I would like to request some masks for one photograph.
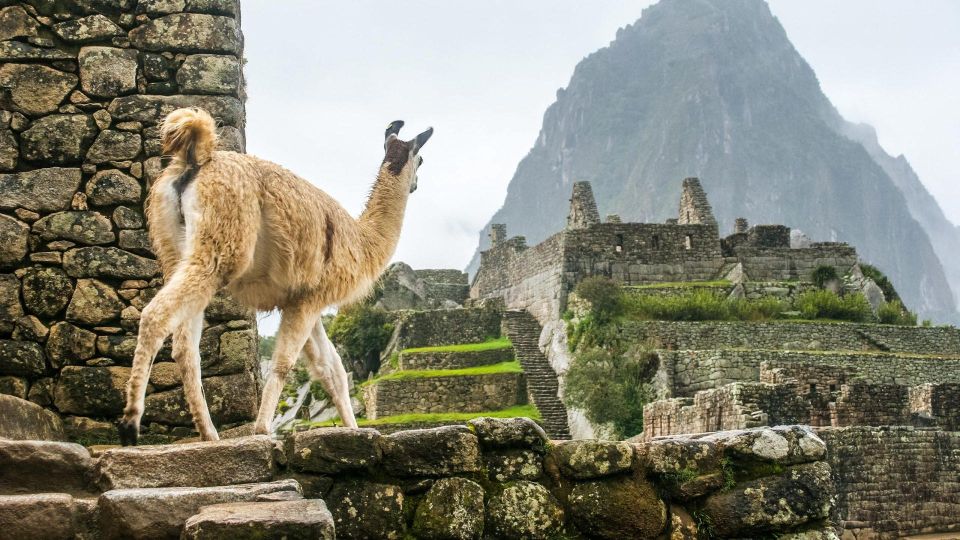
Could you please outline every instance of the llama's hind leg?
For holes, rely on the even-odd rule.
[[[203,327],[203,312],[201,311],[182,324],[174,334],[173,343],[173,356],[178,365],[185,395],[195,426],[204,441],[215,441],[219,439],[216,429],[212,421],[207,404],[204,397],[201,379],[199,346]]]
[[[168,336],[185,321],[203,311],[216,289],[214,276],[193,269],[190,265],[174,273],[170,280],[142,311],[137,344],[126,392],[126,404],[123,417],[118,426],[121,443],[125,445],[136,445],[139,434],[140,420],[143,415],[146,386],[152,363],[164,340]]]
[[[259,412],[254,428],[255,434],[268,434],[270,430],[270,425],[274,417],[284,383],[287,375],[295,363],[309,336],[311,328],[319,318],[319,312],[298,307],[292,307],[283,311],[276,339],[271,371],[264,386]]]
[[[333,344],[326,335],[322,322],[318,321],[313,330],[310,338],[304,348],[308,361],[307,366],[312,378],[320,382],[338,410],[341,420],[346,427],[356,428],[357,424],[352,406],[349,390],[349,381],[341,359]]]

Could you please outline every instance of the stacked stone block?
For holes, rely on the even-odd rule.
[[[158,123],[177,107],[202,106],[217,118],[223,149],[243,151],[244,110],[238,2],[232,0],[122,1],[113,2],[6,2],[0,12],[0,278],[0,392],[34,402],[63,416],[69,436],[86,440],[112,437],[110,423],[122,410],[123,392],[134,348],[140,313],[162,284],[146,228],[142,209],[147,190],[162,168]],[[251,420],[258,391],[255,324],[247,311],[220,296],[209,309],[202,342],[206,393],[219,425]],[[189,433],[191,422],[179,388],[179,377],[167,350],[161,353],[151,378],[145,423],[148,432],[162,439]]]

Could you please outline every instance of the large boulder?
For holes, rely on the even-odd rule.
[[[400,486],[348,480],[336,484],[325,498],[329,506],[334,519],[337,537],[341,539],[365,539],[369,538],[402,539],[404,532],[404,517],[403,512],[404,496]]]
[[[545,451],[548,438],[542,427],[529,418],[503,418],[481,417],[466,422],[476,434],[481,445],[485,449],[500,449],[513,448],[530,449],[541,453]]]
[[[200,512],[185,522],[181,540],[258,540],[268,538],[281,538],[287,540],[332,540],[336,537],[333,519],[324,502],[318,499],[300,500],[259,502],[226,503],[203,507]]]
[[[391,474],[402,476],[437,476],[480,471],[480,451],[478,439],[465,426],[447,426],[432,429],[412,430],[395,433],[384,438],[383,453],[383,467]]]
[[[0,437],[0,495],[19,492],[44,492],[54,490],[66,492],[82,492],[90,489],[90,483],[94,462],[86,448],[78,444],[62,442],[52,442],[32,440],[5,440]]]
[[[486,512],[486,522],[487,532],[502,538],[537,540],[557,537],[563,526],[564,512],[557,500],[543,485],[526,481],[518,481],[509,484],[498,493],[491,495]]]
[[[101,495],[97,501],[99,527],[105,540],[135,538],[179,538],[185,522],[200,511],[202,507],[217,504],[237,502],[253,502],[266,495],[285,492],[300,493],[300,485],[295,480],[284,480],[275,482],[229,486],[203,487],[178,487],[111,490]]]
[[[239,24],[234,18],[192,13],[182,13],[159,17],[133,29],[128,35],[135,48],[150,51],[164,51],[193,53],[198,52],[240,54],[242,47],[242,40]]]
[[[81,114],[55,114],[36,120],[28,129],[21,133],[21,143],[22,155],[26,160],[41,162],[45,164],[71,164],[80,162],[97,133],[97,126],[92,118]]]
[[[416,537],[428,540],[469,540],[481,538],[484,528],[484,490],[479,484],[467,479],[455,477],[441,479],[435,482],[417,507],[413,523],[413,532]]]
[[[62,440],[64,436],[63,424],[59,417],[54,413],[28,401],[12,396],[0,394],[0,437],[15,440]]]
[[[776,530],[787,529],[829,518],[832,507],[833,487],[830,475],[830,467],[824,461],[789,467],[784,473],[739,483],[731,490],[712,495],[705,500],[703,511],[710,520],[714,533],[720,537],[754,537]]]
[[[826,454],[826,445],[809,427],[796,425],[746,430],[737,430],[712,433],[699,440],[717,443],[725,453],[742,461],[774,462],[783,465],[812,462],[823,459]]]
[[[8,375],[35,378],[43,376],[46,368],[43,348],[37,342],[0,339],[0,375]]]
[[[45,241],[64,239],[88,245],[105,244],[113,242],[116,238],[109,218],[97,212],[87,211],[63,211],[46,216],[33,224],[33,232],[39,235]]]
[[[4,193],[0,200],[0,208],[13,209],[20,207],[33,211],[49,212],[69,209],[74,194],[79,187],[82,178],[80,169],[52,167],[13,174],[0,174],[0,193]]]
[[[348,471],[363,470],[378,464],[383,456],[380,446],[381,434],[373,429],[329,428],[318,428],[294,434],[289,440],[288,457],[290,466],[298,470],[326,474],[336,474]]]
[[[650,539],[657,538],[667,524],[667,509],[664,501],[660,499],[653,485],[638,475],[626,475],[617,477],[578,483],[571,490],[568,501],[573,520],[579,529],[593,538],[616,540],[623,538]]]
[[[63,100],[77,84],[77,75],[60,71],[44,66],[33,64],[5,64],[0,69],[0,86],[8,89],[11,104],[13,109],[29,115],[41,115],[56,111]]]
[[[173,445],[149,446],[113,449],[103,453],[97,465],[97,482],[102,490],[118,489],[181,486],[201,487],[262,482],[270,479],[273,474],[273,440],[267,436],[255,436],[224,440],[216,442],[204,442]]]

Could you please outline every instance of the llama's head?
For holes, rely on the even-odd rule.
[[[433,134],[433,127],[429,128],[409,141],[400,140],[398,134],[404,123],[401,119],[390,123],[386,130],[384,146],[385,150],[384,164],[388,165],[390,173],[409,182],[410,194],[417,189],[417,169],[423,162],[423,158],[418,153]]]

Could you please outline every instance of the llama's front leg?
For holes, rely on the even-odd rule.
[[[352,406],[349,390],[349,381],[340,356],[326,334],[322,322],[318,321],[304,349],[308,359],[308,368],[312,377],[320,382],[338,410],[341,420],[346,427],[357,428],[357,424]]]
[[[200,434],[202,440],[209,441],[220,440],[210,415],[209,410],[204,398],[201,380],[199,345],[203,327],[203,313],[200,312],[184,323],[180,327],[174,334],[173,343],[173,356],[178,365],[186,399],[196,428]]]
[[[320,316],[319,312],[308,311],[300,308],[289,308],[283,312],[277,335],[271,371],[264,386],[259,412],[254,428],[255,434],[268,434],[278,405],[280,395],[287,375],[295,363],[310,334],[310,330]]]

